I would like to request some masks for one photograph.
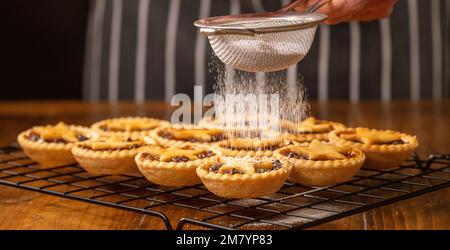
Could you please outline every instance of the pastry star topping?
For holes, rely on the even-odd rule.
[[[119,131],[123,130],[124,131],[137,131],[150,129],[155,128],[158,124],[158,122],[144,122],[141,120],[112,120],[107,123],[107,128],[111,130]]]
[[[348,134],[345,133],[341,134],[341,137],[348,140],[352,140],[362,142],[362,143],[371,145],[372,144],[386,144],[394,141],[401,140],[401,135],[392,131],[382,131],[372,130],[365,128],[356,128],[356,133]]]
[[[90,147],[91,149],[96,150],[116,149],[127,148],[132,147],[136,145],[142,145],[145,143],[141,140],[134,140],[129,138],[125,138],[120,136],[112,136],[106,139],[99,139],[94,141],[86,142],[83,144]]]
[[[58,124],[52,127],[43,127],[35,129],[34,130],[35,132],[39,134],[42,140],[47,141],[45,140],[59,139],[63,139],[67,142],[76,142],[78,141],[77,134],[74,130],[71,130],[69,126],[63,122],[59,122]]]
[[[282,163],[278,160],[268,159],[263,161],[252,158],[236,158],[226,157],[225,160],[220,163],[212,168],[210,168],[210,171],[214,171],[221,174],[248,174],[261,173],[268,172],[273,170],[277,170],[282,167]]]
[[[330,123],[321,123],[317,121],[314,117],[310,117],[306,119],[301,123],[297,125],[296,126],[296,130],[300,132],[327,132],[333,129]]]
[[[182,148],[178,148],[172,147],[168,148],[158,147],[153,147],[145,151],[148,153],[159,160],[159,161],[168,162],[177,157],[185,157],[192,161],[199,159],[198,155],[206,151],[204,149]]]
[[[231,172],[235,170],[242,174],[248,174],[255,173],[255,169],[254,164],[249,160],[240,159],[236,158],[237,159],[232,159],[230,158],[225,164],[220,167],[219,172],[220,173],[224,174],[225,173]]]
[[[168,149],[160,155],[160,161],[169,161],[176,157],[185,157],[192,161],[195,160],[199,159],[198,154],[202,153],[205,150],[195,149]]]
[[[321,142],[317,140],[313,140],[308,146],[294,146],[290,148],[290,151],[299,155],[307,156],[309,160],[338,160],[346,158],[345,154],[349,152],[349,149],[345,147],[341,147],[326,143]]]
[[[214,135],[218,135],[221,134],[221,130],[217,129],[169,129],[169,131],[173,136],[175,138],[181,140],[185,140],[194,139],[202,141],[212,141]]]
[[[279,146],[282,142],[281,138],[267,139],[250,140],[248,139],[238,138],[236,139],[231,139],[227,142],[229,142],[229,146],[230,148],[241,149],[270,149],[268,148]]]

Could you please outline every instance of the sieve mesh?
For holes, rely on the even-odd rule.
[[[265,72],[281,70],[300,61],[306,55],[310,48],[312,43],[317,26],[313,26],[308,28],[288,31],[267,33],[260,33],[253,36],[236,34],[218,35],[209,36],[209,40],[212,48],[220,60],[231,67],[242,70],[253,72],[261,71]],[[256,25],[253,22],[252,26]]]
[[[255,18],[251,20],[240,21],[236,22],[232,22],[222,25],[225,27],[230,27],[238,25],[249,29],[263,29],[268,28],[283,27],[296,25],[301,24],[302,24],[308,19],[289,18],[285,19],[279,18],[272,18],[268,19],[268,18],[264,19],[260,18]]]
[[[195,25],[200,28],[201,32],[208,36],[212,48],[219,59],[227,65],[237,69],[252,72],[267,72],[276,71],[287,68],[303,59],[311,47],[317,26],[321,22],[326,19],[326,15],[314,13],[264,13],[262,14],[256,14],[207,18],[195,22]]]

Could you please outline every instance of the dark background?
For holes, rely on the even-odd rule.
[[[0,51],[2,62],[0,69],[0,79],[1,83],[0,94],[0,100],[41,99],[82,99],[82,84],[85,40],[90,0],[8,0],[2,2],[0,12],[0,26],[1,30]],[[448,49],[445,56],[447,63],[443,65],[448,79],[450,79],[450,73],[446,66],[450,58]],[[450,26],[447,26],[447,40],[450,35]],[[450,87],[445,90],[450,96]]]
[[[82,95],[82,78],[83,62],[89,0],[42,0],[36,1],[20,0],[2,1],[1,14],[1,39],[0,43],[2,64],[1,69],[1,84],[0,99],[80,99]]]

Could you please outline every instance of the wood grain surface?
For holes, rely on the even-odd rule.
[[[0,185],[0,229],[164,229],[160,219],[122,210],[100,206],[20,189]],[[450,153],[450,100],[439,102],[424,101],[414,103],[403,101],[389,103],[365,102],[358,104],[350,104],[346,102],[312,103],[311,114],[320,118],[342,122],[350,126],[365,126],[374,128],[399,130],[417,136],[420,142],[420,146],[417,152],[423,157],[431,153]],[[59,121],[87,125],[104,118],[123,116],[148,116],[169,119],[173,108],[161,102],[149,102],[144,104],[126,103],[93,103],[70,101],[62,101],[30,102],[0,102],[0,145],[5,145],[15,140],[18,133],[34,125],[55,123]],[[313,229],[450,229],[450,188],[445,189],[344,218],[314,227]],[[201,213],[192,213],[192,210],[167,206],[159,208],[165,212],[175,226],[179,219],[187,216],[201,218]]]

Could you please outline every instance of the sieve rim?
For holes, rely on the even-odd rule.
[[[327,15],[319,13],[294,13],[273,12],[269,13],[253,13],[245,14],[210,17],[198,20],[193,23],[196,27],[200,28],[200,32],[210,35],[217,33],[218,34],[245,34],[252,35],[262,33],[269,33],[302,29],[316,26],[327,19]],[[246,24],[250,22],[271,21],[284,21],[291,21],[284,24],[280,23],[270,27],[256,27],[254,28],[246,27],[242,24]],[[305,20],[305,16],[309,18],[306,22],[292,23],[292,21],[301,20]]]

